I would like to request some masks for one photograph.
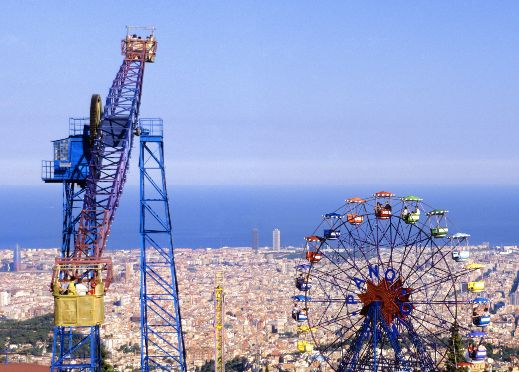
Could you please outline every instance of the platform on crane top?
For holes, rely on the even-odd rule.
[[[154,35],[155,27],[127,26],[127,34],[121,43],[121,50],[126,59],[135,60],[144,60],[145,62],[154,63],[156,55],[157,41]]]

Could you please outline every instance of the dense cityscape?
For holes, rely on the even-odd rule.
[[[201,367],[214,358],[214,276],[219,269],[225,272],[225,359],[245,357],[253,367],[303,371],[315,368],[317,362],[308,355],[299,353],[296,348],[296,324],[291,318],[292,303],[291,297],[294,293],[294,267],[301,262],[302,250],[291,247],[274,250],[270,248],[237,248],[212,249],[175,249],[175,255],[179,284],[188,365],[189,371]],[[487,364],[497,370],[507,370],[513,366],[519,367],[517,356],[508,356],[506,361],[498,359],[499,351],[503,349],[519,350],[519,293],[517,289],[519,266],[519,248],[515,246],[492,248],[486,244],[472,247],[474,260],[487,266],[482,276],[487,284],[486,294],[492,301],[492,321],[487,342],[492,347],[494,358],[490,357]],[[105,347],[109,353],[109,361],[117,370],[128,371],[138,369],[140,364],[139,263],[139,249],[111,251],[115,272],[119,273],[106,296],[106,321],[102,327]],[[53,312],[53,302],[49,287],[49,276],[58,249],[25,249],[17,247],[13,250],[0,251],[1,268],[0,279],[4,284],[0,294],[0,314],[4,319],[25,320]],[[10,361],[26,361],[48,365],[50,361],[49,344],[26,345],[5,341]],[[274,235],[274,246],[279,238],[278,230]],[[29,352],[35,348],[41,348],[36,352]],[[49,337],[53,331],[49,328]]]

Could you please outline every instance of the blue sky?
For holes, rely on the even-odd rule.
[[[69,116],[86,116],[91,93],[101,93],[104,98],[121,62],[119,44],[127,24],[155,24],[159,43],[156,63],[146,68],[141,115],[165,119],[168,175],[171,184],[385,184],[519,184],[519,154],[517,150],[519,103],[519,2],[430,1],[426,2],[267,1],[41,2],[3,1],[0,19],[0,44],[5,49],[0,64],[0,106],[3,133],[0,149],[0,184],[40,184],[40,160],[52,157],[50,141],[65,136]],[[129,183],[136,182],[137,171],[134,167]]]

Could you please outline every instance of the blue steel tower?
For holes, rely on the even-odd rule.
[[[139,135],[141,131],[138,120],[145,64],[155,60],[157,42],[151,28],[128,28],[128,32],[121,44],[124,59],[109,91],[104,110],[102,110],[100,95],[92,95],[89,119],[70,119],[68,138],[54,141],[54,160],[42,162],[42,179],[47,183],[63,183],[63,225],[61,257],[56,258],[51,284],[55,307],[54,318],[55,327],[51,371],[101,371],[102,367],[100,326],[104,320],[104,295],[112,280],[112,262],[103,253],[125,182],[134,135]],[[158,331],[153,327],[160,327],[152,316],[144,319],[153,319],[151,324],[143,324],[153,335],[160,334],[162,338],[152,344],[162,350],[167,343],[175,343],[182,356],[176,359],[181,367],[185,362],[176,282],[176,278],[166,278],[161,271],[159,280],[174,283],[174,304],[175,334],[167,334]],[[143,30],[152,32],[142,37],[135,34]],[[170,363],[171,353],[163,359],[162,364]],[[154,360],[153,368],[164,369]],[[152,301],[163,301],[163,297],[159,296]],[[165,250],[173,247],[164,244]],[[169,272],[174,274],[174,265]]]
[[[178,283],[175,268],[170,211],[168,194],[165,175],[163,138],[163,123],[161,119],[140,119],[141,129],[139,162],[140,174],[140,195],[141,271],[140,301],[141,307],[141,361],[142,371],[156,370],[177,371],[186,371],[185,350],[181,326],[181,318],[178,291]]]

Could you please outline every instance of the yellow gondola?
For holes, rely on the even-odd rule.
[[[54,271],[52,283],[52,292],[54,299],[55,308],[54,317],[54,323],[58,326],[93,326],[102,324],[104,320],[104,301],[105,287],[101,276],[102,266],[101,264],[82,265],[78,264],[70,265],[58,265],[54,266]],[[73,277],[74,272],[87,272],[92,273],[90,277],[86,279]]]
[[[485,289],[485,285],[484,281],[476,281],[474,282],[468,282],[468,290],[474,293],[480,292],[484,290]]]
[[[299,332],[307,333],[310,332],[314,332],[318,329],[315,327],[310,327],[309,325],[305,324],[298,327],[298,329]]]
[[[302,353],[309,353],[313,351],[314,347],[315,346],[311,343],[307,341],[303,340],[298,340],[297,343],[297,350]]]

